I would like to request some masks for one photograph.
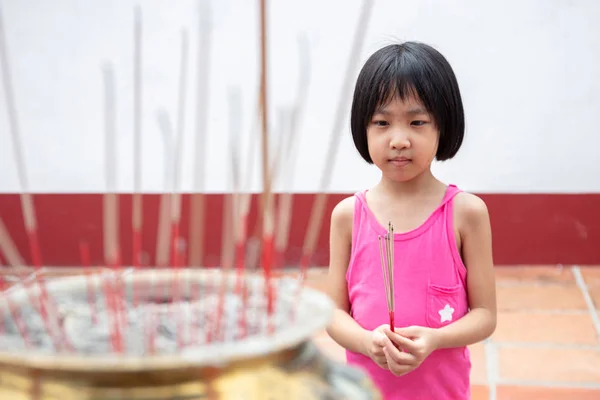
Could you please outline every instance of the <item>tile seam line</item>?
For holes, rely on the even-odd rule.
[[[514,379],[503,379],[498,382],[498,386],[511,386],[527,388],[561,389],[566,389],[589,390],[600,391],[600,383],[588,381],[549,381],[525,379],[526,380]]]
[[[574,275],[577,285],[582,293],[594,326],[596,330],[597,337],[600,341],[600,319],[596,310],[587,285],[581,273],[580,266],[574,265],[571,269],[573,275]]]
[[[495,344],[491,338],[490,338],[484,342],[485,363],[486,367],[487,384],[489,391],[489,400],[497,400],[497,383],[500,379],[499,363],[498,359],[497,348]]]
[[[587,344],[559,342],[537,342],[529,341],[531,342],[519,341],[496,341],[495,344],[497,348],[516,349],[549,349],[572,350],[600,351],[600,344]]]

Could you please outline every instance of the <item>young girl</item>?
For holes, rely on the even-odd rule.
[[[428,45],[410,42],[381,48],[370,57],[359,74],[355,89],[351,113],[351,131],[356,148],[365,161],[381,169],[381,179],[374,187],[342,200],[334,209],[331,216],[330,243],[329,291],[338,308],[328,331],[332,338],[347,350],[347,362],[366,370],[386,400],[461,400],[470,398],[470,360],[467,346],[485,339],[494,332],[496,324],[496,301],[490,223],[487,208],[482,199],[436,180],[430,169],[433,160],[444,161],[455,156],[462,144],[465,124],[461,94],[452,68],[440,53]],[[388,221],[393,224],[394,266],[395,333],[389,329],[389,320],[378,238],[387,234]]]

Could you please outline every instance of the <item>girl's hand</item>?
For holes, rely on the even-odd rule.
[[[395,333],[386,327],[384,332],[388,339],[383,349],[386,359],[388,368],[394,375],[399,376],[406,374],[417,368],[437,347],[437,338],[435,329],[418,326],[412,326],[404,328],[396,328]]]
[[[380,367],[387,370],[388,368],[388,364],[386,356],[384,353],[384,346],[391,341],[386,337],[385,330],[389,330],[389,325],[381,325],[374,330],[366,332],[365,338],[363,344],[365,351],[364,353],[376,363]]]

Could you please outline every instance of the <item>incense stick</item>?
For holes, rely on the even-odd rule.
[[[239,165],[241,154],[240,147],[242,124],[241,125],[242,113],[242,108],[240,91],[237,88],[229,91],[229,120],[230,124],[229,147],[231,149],[230,156],[230,165],[232,189],[232,212],[233,248],[234,260],[236,271],[236,293],[242,293],[245,248],[244,244],[245,237],[246,221],[242,216],[242,209],[240,189],[240,172]],[[242,310],[238,323],[243,336],[246,332],[245,312]],[[242,301],[244,301],[244,295],[242,294]]]
[[[271,190],[271,178],[269,170],[269,156],[268,143],[269,139],[268,130],[268,82],[267,78],[268,74],[267,57],[267,27],[266,12],[267,7],[266,0],[259,0],[260,4],[260,45],[261,87],[260,91],[261,131],[262,176],[263,181],[262,202],[263,211],[262,215],[263,219],[262,234],[262,263],[264,273],[267,301],[267,313],[270,321],[272,315],[274,311],[274,304],[273,291],[271,285],[271,275],[274,238],[274,221],[273,202]],[[269,332],[272,326],[269,322]]]
[[[11,238],[9,233],[1,217],[0,218],[0,251],[4,256],[9,266],[17,268],[25,265],[25,263],[18,249],[15,244]]]
[[[208,108],[211,32],[211,9],[209,0],[198,0],[198,23],[196,92],[195,129],[195,148],[193,178],[194,182],[194,190],[201,193],[192,194],[190,208],[189,254],[188,259],[190,266],[202,266],[204,261],[204,238],[205,222],[204,218],[205,196],[202,192],[205,188],[205,171],[206,135],[208,116]]]
[[[179,270],[181,266],[181,261],[179,258],[179,235],[181,215],[181,193],[177,192],[181,189],[181,174],[183,166],[183,151],[185,124],[185,115],[187,80],[187,74],[189,46],[189,42],[187,29],[183,28],[181,32],[181,52],[177,115],[176,146],[174,160],[177,164],[174,168],[173,197],[171,199],[171,208],[172,212],[171,216],[172,254],[172,264],[175,274],[173,281],[175,285],[172,300],[174,305],[179,308],[179,312],[177,316],[177,344],[180,349],[183,347],[183,340],[184,336],[183,331],[184,322],[181,308],[181,304],[177,305],[181,300],[181,284],[179,276]]]
[[[179,279],[179,269],[180,269],[178,244],[179,240],[179,230],[181,215],[181,195],[178,191],[181,189],[181,174],[183,159],[184,130],[187,80],[188,40],[188,34],[186,28],[181,31],[181,52],[177,115],[176,140],[175,152],[173,160],[175,164],[173,171],[174,174],[171,201],[171,234],[172,246],[171,250],[172,254],[171,261],[174,272],[174,276],[172,288],[173,315],[177,320],[177,330],[181,333],[183,330],[183,317],[180,305],[181,295],[181,289]],[[179,348],[183,347],[183,334],[178,334],[177,337],[177,344]],[[175,316],[175,308],[179,308],[180,312]]]
[[[141,147],[141,123],[142,101],[142,81],[141,77],[142,43],[142,22],[141,7],[137,4],[134,9],[134,54],[133,58],[134,70],[134,94],[133,98],[134,110],[134,142],[133,146],[134,152],[134,192],[132,202],[132,232],[133,236],[132,263],[134,270],[139,268],[141,263],[142,240],[143,206],[141,191],[141,178],[142,170]],[[132,300],[134,307],[137,305],[137,285],[132,285]]]
[[[68,345],[66,338],[61,327],[58,328],[61,339],[55,338],[49,319],[48,306],[53,314],[56,308],[52,299],[48,296],[43,279],[39,273],[43,265],[38,236],[37,220],[32,196],[29,192],[29,186],[26,172],[24,154],[21,141],[21,135],[14,96],[7,44],[5,35],[3,11],[0,6],[0,70],[2,70],[2,80],[7,110],[9,130],[13,144],[13,152],[15,159],[17,176],[21,189],[20,197],[23,217],[30,248],[32,262],[36,271],[35,280],[40,290],[40,299],[30,299],[32,306],[40,311],[45,328],[56,346]],[[10,255],[4,254],[8,259],[9,255],[15,259],[15,254],[8,240],[6,245]],[[28,286],[29,282],[24,284]]]
[[[237,197],[237,202],[238,214],[236,217],[236,240],[235,245],[236,261],[235,259],[237,273],[236,292],[241,296],[242,302],[242,309],[239,320],[239,328],[241,333],[241,337],[245,337],[247,333],[247,319],[248,295],[246,283],[244,279],[244,274],[247,265],[254,266],[258,258],[252,254],[248,256],[246,247],[248,230],[248,220],[252,200],[251,185],[253,174],[255,148],[254,150],[255,139],[257,135],[259,116],[257,112],[256,119],[250,126],[245,172],[246,172],[246,184]],[[239,171],[239,166],[236,159],[232,157],[233,167],[233,171]],[[248,253],[257,253],[254,248],[250,248]]]
[[[395,332],[395,304],[394,281],[394,239],[393,226],[390,221],[388,224],[388,231],[384,236],[378,235],[382,273],[384,284],[389,317],[389,323],[391,331]]]
[[[173,170],[175,162],[174,157],[175,149],[172,138],[172,129],[169,116],[165,109],[161,108],[155,112],[156,121],[163,143],[163,185],[164,189],[160,196],[159,214],[157,230],[157,239],[155,265],[158,267],[165,267],[169,264],[170,248],[171,242],[170,238],[171,234],[170,230],[171,212],[171,193]],[[157,322],[155,317],[151,316],[146,320],[149,325],[148,327],[147,348],[152,355],[155,350],[155,325]],[[154,276],[152,275],[150,281],[150,287],[149,291],[151,296],[155,296],[155,291]]]
[[[211,34],[211,15],[210,0],[198,0],[198,23],[196,81],[195,140],[195,152],[193,176],[194,184],[193,190],[198,191],[190,196],[190,219],[188,265],[199,267],[204,265],[205,211],[205,196],[202,192],[205,188],[205,164],[206,135],[208,116],[208,106]],[[191,295],[192,302],[200,298],[200,285],[192,282]],[[199,324],[194,323],[191,330],[190,337],[200,339],[196,333]]]
[[[389,222],[389,228],[390,232],[389,235],[391,243],[390,244],[390,252],[391,256],[390,267],[390,277],[391,285],[390,283],[391,293],[391,299],[390,322],[390,326],[392,331],[394,331],[395,303],[395,280],[394,276],[395,266],[395,260],[394,255],[395,243],[394,228],[391,222]]]
[[[283,158],[287,165],[286,142],[283,138],[288,135],[285,133],[280,133],[277,142],[273,147],[275,148],[274,155],[269,162],[268,182],[272,188],[281,176],[283,168],[279,168],[279,164]],[[254,233],[249,243],[248,256],[248,264],[253,268],[259,264],[260,250],[260,236],[264,226],[264,218],[258,218],[254,229]],[[273,252],[276,252],[276,242],[279,235],[274,222],[279,220],[276,218],[275,193],[271,190],[271,207],[273,226]],[[280,118],[276,127],[275,131],[279,131],[285,128],[281,121],[285,122],[288,118],[286,112],[278,109]],[[251,198],[251,193],[245,193],[242,202],[246,212],[243,218],[247,219]],[[272,263],[272,268],[277,266],[277,253]],[[261,216],[264,215],[265,210],[261,201]],[[247,174],[251,175],[250,168]],[[249,167],[253,164],[249,161]],[[253,152],[249,149],[252,156]]]
[[[282,268],[284,263],[284,253],[288,240],[291,221],[292,194],[288,192],[280,195],[277,209],[275,239],[274,248],[275,246],[275,255],[274,264],[275,268]],[[296,133],[290,128],[291,112],[281,112],[280,121],[280,143],[277,160],[274,164],[274,169],[277,168],[277,162],[281,159],[285,160],[283,165],[291,169],[289,155],[293,139],[292,134]],[[283,182],[289,181],[287,176],[282,173],[283,168],[281,168],[277,177],[282,179]],[[284,140],[285,136],[289,139]]]
[[[237,209],[238,175],[239,141],[241,126],[241,97],[238,89],[230,89],[228,95],[229,146],[230,154],[227,171],[229,172],[229,181],[233,186],[226,189],[225,201],[223,207],[223,222],[222,243],[221,266],[222,270],[225,271],[217,285],[219,293],[218,298],[216,320],[216,330],[218,339],[223,339],[223,328],[222,321],[224,309],[226,291],[228,283],[228,275],[233,266],[236,256],[234,251],[238,237],[238,218]]]
[[[169,207],[167,212],[162,213],[158,233],[160,242],[156,252],[164,257],[161,261],[163,267],[169,264],[169,248],[171,254],[170,261],[173,272],[177,275],[177,252],[178,224],[180,216],[180,195],[176,192],[178,177],[177,178],[178,162],[176,154],[178,152],[177,148],[183,145],[179,142],[183,140],[178,137],[176,140],[177,144],[169,149],[165,146],[165,157],[167,152],[171,155],[168,158],[169,164],[165,164],[170,174],[166,173],[165,180],[171,180],[169,188],[161,200],[161,207]],[[173,129],[169,115],[164,109],[160,109],[156,114],[157,121],[162,134],[166,142],[172,135]],[[175,278],[171,283],[169,290],[169,294],[173,297],[173,303],[176,303],[175,299],[179,294],[178,290],[178,285]],[[174,308],[171,308],[172,314],[174,314]],[[165,216],[168,215],[168,221]]]
[[[169,264],[169,260],[171,241],[171,211],[172,191],[173,185],[172,178],[174,174],[175,162],[175,147],[172,139],[173,131],[169,115],[164,108],[160,108],[155,114],[157,124],[163,140],[163,164],[164,174],[163,178],[164,190],[160,197],[160,203],[159,218],[157,232],[156,267],[165,267]],[[150,316],[146,319],[147,325],[147,347],[150,354],[154,354],[155,348],[155,331],[157,320],[157,316]],[[154,276],[152,276],[150,282],[150,295],[154,298],[155,292]]]
[[[164,267],[168,265],[169,261],[170,235],[169,228],[171,217],[171,207],[170,202],[171,200],[170,189],[172,185],[171,180],[173,174],[172,170],[174,163],[174,146],[172,140],[172,130],[167,112],[162,108],[156,111],[155,115],[157,123],[163,142],[163,169],[164,173],[163,180],[164,190],[160,196],[160,206],[157,233],[157,243],[155,264],[160,267]]]
[[[242,231],[241,234],[241,241],[237,246],[243,246],[244,261],[245,267],[255,268],[259,265],[260,251],[260,232],[262,229],[262,221],[260,217],[261,210],[259,210],[259,216],[256,221],[253,234],[249,235],[249,216],[251,205],[253,199],[252,188],[252,182],[255,164],[255,157],[259,151],[254,147],[259,145],[259,141],[257,137],[260,129],[260,104],[258,104],[257,111],[255,118],[250,126],[247,151],[246,168],[245,167],[246,174],[245,185],[240,198],[240,215]],[[260,85],[257,91],[260,98]]]
[[[290,135],[285,149],[286,171],[282,173],[284,182],[291,182],[294,170],[295,155],[297,152],[296,142],[298,129],[298,123],[301,119],[302,113],[306,101],[310,79],[310,56],[308,40],[305,35],[298,36],[299,66],[298,94],[286,125],[290,130],[283,133]],[[293,201],[293,195],[291,191],[281,194],[279,203],[277,236],[275,245],[278,258],[282,258],[284,249],[288,247]],[[278,265],[283,261],[278,260]]]
[[[176,128],[176,144],[173,162],[175,163],[173,171],[173,182],[171,202],[172,244],[172,264],[174,268],[178,268],[179,264],[177,244],[179,233],[179,226],[181,215],[181,194],[178,192],[181,188],[181,175],[183,164],[184,131],[186,96],[185,96],[187,85],[188,43],[188,34],[186,28],[181,31],[181,51],[179,83]]]
[[[386,303],[389,311],[390,307],[391,309],[389,287],[387,276],[387,260],[385,254],[387,247],[384,243],[385,241],[385,235],[383,240],[381,236],[382,235],[378,235],[379,246],[380,252],[380,258],[382,273],[384,284],[386,299]]]
[[[184,130],[187,81],[188,47],[189,43],[187,29],[183,28],[181,32],[181,44],[178,97],[177,102],[177,111],[176,142],[172,160],[173,164],[173,180],[171,189],[170,202],[171,252],[171,264],[174,274],[171,287],[172,309],[172,315],[176,320],[177,328],[178,332],[183,332],[183,317],[179,303],[181,299],[181,283],[179,280],[179,272],[180,266],[178,242],[179,242],[179,231],[181,216],[181,195],[179,191],[181,188],[181,174],[183,159]],[[166,112],[162,112],[158,116],[161,129],[165,138],[170,136],[169,133],[171,129],[170,121]],[[178,333],[177,338],[177,344],[178,348],[182,348],[184,335]],[[178,307],[180,312],[175,312]]]
[[[13,145],[13,154],[15,159],[18,181],[22,191],[20,197],[25,227],[29,240],[32,262],[36,269],[42,267],[41,254],[37,238],[37,221],[35,211],[31,194],[29,194],[29,183],[27,177],[24,155],[21,139],[20,125],[18,120],[11,74],[4,28],[4,21],[2,9],[0,7],[0,61],[2,73],[2,79],[7,109],[8,123],[10,133]]]
[[[104,89],[105,158],[106,180],[107,192],[103,195],[104,257],[108,266],[112,268],[116,277],[113,288],[110,288],[108,280],[104,278],[104,283],[107,308],[111,314],[112,323],[113,327],[111,331],[113,350],[119,353],[123,351],[122,335],[118,319],[120,312],[120,286],[118,282],[120,278],[119,229],[119,212],[118,197],[116,193],[116,161],[115,100],[115,91],[114,72],[111,65],[105,64],[102,69]]]

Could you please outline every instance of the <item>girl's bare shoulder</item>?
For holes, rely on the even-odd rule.
[[[483,199],[476,195],[466,192],[459,192],[454,199],[454,207],[455,209],[454,214],[457,222],[462,230],[468,230],[481,225],[482,224],[489,224],[489,213],[487,205]]]
[[[355,196],[348,196],[337,203],[334,207],[331,214],[331,224],[337,226],[346,230],[351,227],[353,219],[355,203]]]

